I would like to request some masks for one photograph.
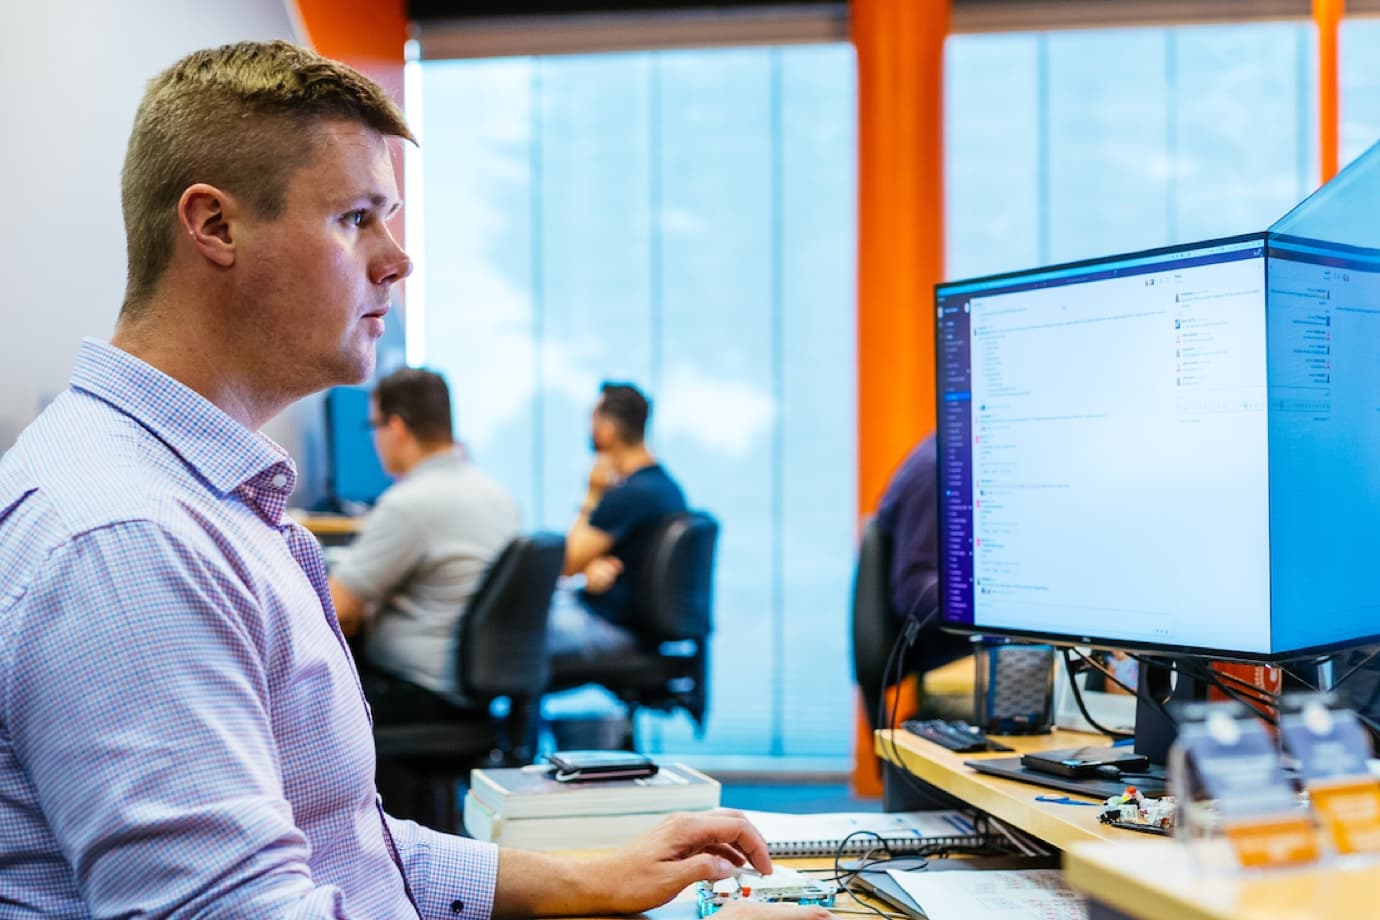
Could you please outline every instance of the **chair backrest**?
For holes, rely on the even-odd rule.
[[[694,640],[702,643],[712,632],[713,573],[718,524],[712,516],[698,510],[672,514],[658,526],[640,574],[635,596],[636,622],[644,639],[654,643]]]
[[[869,722],[875,730],[878,706],[885,689],[885,665],[900,632],[900,621],[892,608],[889,585],[892,551],[892,538],[880,530],[875,519],[868,519],[863,528],[853,589],[852,622],[854,673],[861,690],[863,705]]]
[[[547,623],[552,594],[564,564],[565,542],[563,535],[547,533],[518,536],[506,546],[486,572],[459,622],[458,675],[461,693],[479,703],[501,696],[536,698],[545,690],[550,674],[550,659],[547,647]]]

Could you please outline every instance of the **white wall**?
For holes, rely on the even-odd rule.
[[[246,39],[298,39],[292,0],[119,0],[6,0],[0,4],[0,34],[7,38],[0,60],[0,85],[6,88],[0,140],[0,171],[9,205],[0,226],[0,320],[0,451],[6,450],[43,405],[66,386],[80,338],[109,338],[124,290],[125,249],[119,201],[119,175],[133,116],[147,80],[190,50]],[[265,430],[294,454],[307,477],[319,480],[319,447],[314,443],[319,409],[314,400],[286,412]]]

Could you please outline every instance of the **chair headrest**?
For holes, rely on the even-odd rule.
[[[669,516],[658,527],[653,536],[637,589],[638,623],[644,635],[659,642],[706,638],[712,630],[713,569],[719,524],[711,515],[700,511],[688,511]]]
[[[469,698],[482,702],[501,696],[539,696],[549,680],[550,661],[546,643],[547,623],[552,594],[564,564],[565,540],[561,534],[537,533],[514,538],[492,563],[468,603],[459,624],[458,673],[461,691]]]
[[[875,708],[885,683],[884,668],[900,630],[900,623],[892,608],[890,592],[890,571],[892,555],[892,540],[889,534],[883,533],[874,517],[864,524],[860,542],[852,601],[852,630],[854,675],[861,689],[869,721],[875,720]]]

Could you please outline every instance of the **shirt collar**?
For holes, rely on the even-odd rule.
[[[89,338],[82,341],[71,382],[72,387],[100,399],[144,426],[220,494],[239,494],[265,519],[276,525],[296,484],[296,468],[286,451],[262,433],[253,432],[187,386],[115,346]]]
[[[436,470],[459,467],[466,462],[464,455],[457,447],[452,448],[427,457],[419,462],[407,473],[405,478],[411,478],[421,473]]]

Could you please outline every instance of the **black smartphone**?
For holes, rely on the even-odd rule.
[[[658,773],[658,765],[649,757],[634,752],[607,750],[574,750],[550,753],[547,758],[555,769],[552,777],[561,782],[569,782],[644,777]]]

